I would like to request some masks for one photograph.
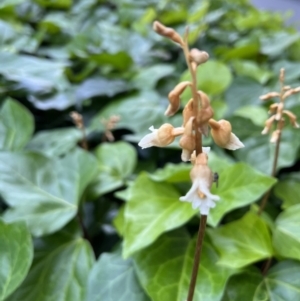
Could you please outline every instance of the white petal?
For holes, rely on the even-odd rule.
[[[155,146],[156,137],[156,133],[155,131],[151,133],[144,136],[138,144],[142,149],[147,148],[154,146]]]
[[[202,147],[202,152],[206,154],[208,154],[210,152],[211,148],[209,147]]]
[[[182,151],[181,158],[183,162],[186,162],[190,160],[191,158],[191,153],[190,151],[186,149],[182,149]]]
[[[231,133],[230,138],[230,140],[225,147],[227,149],[231,150],[235,150],[241,148],[245,147],[244,146],[244,145],[235,134]]]

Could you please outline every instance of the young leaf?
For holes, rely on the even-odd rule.
[[[223,170],[219,175],[219,184],[218,188],[214,186],[212,189],[212,193],[219,195],[221,199],[217,206],[211,210],[208,219],[208,223],[213,226],[217,225],[225,214],[237,208],[243,207],[256,201],[276,182],[276,179],[266,176],[243,163],[238,163]]]
[[[86,294],[87,277],[94,262],[94,257],[93,252],[90,246],[85,240],[77,239],[63,245],[51,252],[45,257],[34,264],[25,280],[17,290],[7,301],[14,301],[18,300],[27,301],[37,300],[42,301],[83,301]]]
[[[186,300],[192,268],[196,239],[190,240],[189,236],[186,231],[181,230],[177,230],[163,234],[154,244],[143,250],[137,253],[134,258],[137,273],[142,285],[145,289],[153,301],[179,301]],[[205,242],[203,248],[200,267],[195,290],[194,300],[218,301],[222,296],[227,279],[236,271],[221,266],[217,266],[218,255],[209,243]]]
[[[299,232],[300,222],[299,218],[300,214],[300,204],[298,204],[290,207],[285,210],[277,217],[276,222],[276,227],[273,238],[273,242],[276,253],[281,256],[285,258],[290,258],[300,260],[300,234]]]
[[[88,285],[86,301],[104,301],[102,300],[111,301],[149,301],[149,299],[144,292],[139,283],[134,270],[132,259],[123,260],[121,254],[117,253],[115,254],[103,253],[90,272],[88,279]]]
[[[253,301],[269,300],[273,301],[282,300],[287,301],[291,301],[300,300],[299,278],[300,276],[300,266],[299,262],[295,261],[284,261],[280,262],[270,269],[267,275],[262,282],[258,287],[254,296]]]
[[[137,158],[136,157],[136,152],[133,146],[128,143],[124,142],[117,142],[115,143],[104,143],[99,146],[95,151],[96,157],[98,161],[98,174],[95,180],[89,188],[89,194],[92,198],[101,195],[119,188],[124,185],[126,180],[132,173],[136,165]]]
[[[191,218],[196,213],[189,204],[183,203],[178,200],[180,196],[176,189],[171,185],[166,183],[159,183],[151,181],[146,174],[141,174],[130,189],[130,198],[125,206],[125,216],[124,245],[123,253],[124,257],[127,257],[133,253],[149,245],[160,235],[164,232],[179,227]]]
[[[0,218],[0,267],[1,265],[0,274],[0,300],[4,300],[9,295],[19,286],[26,276],[31,264],[33,256],[33,247],[30,233],[24,223],[19,223],[5,224]]]
[[[233,268],[242,268],[252,263],[272,256],[273,252],[271,238],[268,227],[262,219],[252,212],[248,212],[244,217],[236,221],[227,224],[216,229],[209,229],[208,232],[213,244],[217,249],[220,256],[219,264]]]
[[[34,129],[34,120],[32,114],[22,105],[16,101],[10,98],[7,98],[4,103],[1,109],[0,114],[0,149],[7,151],[15,151],[20,150],[27,144],[33,133]]]
[[[94,157],[83,151],[78,149],[62,159],[51,159],[37,153],[14,154],[10,153],[0,153],[0,191],[6,203],[12,207],[5,212],[4,219],[8,221],[22,220],[26,221],[32,234],[36,236],[40,236],[52,233],[60,229],[76,215],[79,201],[84,190],[89,183],[94,177],[96,169],[96,163]]]

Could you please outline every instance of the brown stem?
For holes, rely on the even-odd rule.
[[[189,58],[188,34],[188,28],[186,28],[184,39],[183,49],[187,65],[190,73],[192,77],[192,83],[191,87],[193,99],[194,120],[195,134],[196,156],[201,153],[202,153],[202,138],[201,133],[199,130],[199,120],[198,113],[202,103],[201,97],[202,96],[197,93],[197,80],[195,71],[192,67]]]
[[[271,176],[274,177],[275,177],[276,173],[279,155],[279,152],[281,140],[281,135],[284,124],[282,119],[278,123],[277,128],[279,131],[279,133],[278,138],[276,142],[274,158],[272,168]],[[269,189],[265,194],[261,202],[260,207],[258,211],[258,215],[261,215],[268,201],[271,191],[271,189]]]
[[[88,146],[87,137],[84,125],[83,125],[82,129],[80,130],[82,130],[83,138],[81,143],[83,148],[84,149],[88,151]]]
[[[207,219],[207,215],[201,215],[197,239],[195,252],[192,272],[190,284],[189,286],[188,297],[187,301],[192,301],[193,299],[194,292],[197,278],[198,274],[198,270],[199,268],[201,255],[203,242],[205,234],[206,223]]]
[[[262,269],[262,275],[265,276],[266,276],[268,269],[269,269],[272,262],[272,258],[269,258],[265,263]]]

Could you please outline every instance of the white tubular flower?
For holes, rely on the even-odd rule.
[[[142,149],[151,147],[153,146],[162,147],[166,146],[170,144],[174,141],[175,137],[183,134],[184,129],[183,127],[175,128],[170,124],[167,123],[162,125],[159,129],[154,129],[153,125],[148,129],[153,132],[149,134],[148,134],[142,138],[140,142],[138,144]]]
[[[193,209],[199,208],[201,215],[208,215],[210,208],[214,208],[216,206],[215,202],[220,200],[219,196],[211,194],[210,189],[213,182],[213,173],[207,165],[207,155],[204,153],[202,153],[197,156],[195,164],[190,172],[190,176],[193,182],[192,186],[186,195],[180,198],[180,201],[191,202]]]
[[[230,122],[223,120],[218,121],[218,122],[213,119],[209,119],[209,124],[211,128],[211,134],[213,138],[215,143],[219,146],[230,150],[235,150],[244,147],[244,145],[234,133],[231,132],[232,128]]]

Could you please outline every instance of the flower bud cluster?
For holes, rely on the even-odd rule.
[[[210,126],[212,138],[219,147],[235,150],[245,146],[241,142],[232,132],[231,124],[225,120],[216,121],[213,118],[214,113],[208,95],[202,91],[198,91],[196,80],[196,69],[203,64],[209,59],[209,55],[204,51],[199,50],[195,48],[189,50],[187,42],[188,31],[183,39],[174,29],[166,27],[157,21],[155,21],[152,28],[159,34],[168,38],[182,47],[191,75],[192,81],[183,81],[176,85],[172,91],[168,94],[169,104],[165,114],[167,116],[172,116],[178,112],[181,106],[181,97],[185,89],[189,88],[192,92],[192,97],[185,106],[182,113],[183,117],[183,126],[175,128],[169,123],[163,124],[160,128],[156,129],[150,127],[151,133],[143,137],[139,143],[139,147],[146,148],[153,146],[164,147],[172,143],[177,136],[181,136],[179,144],[182,149],[182,153],[181,157],[183,161],[191,161],[193,165],[190,175],[193,184],[188,194],[180,199],[182,201],[187,201],[192,203],[193,208],[199,208],[202,215],[208,215],[209,209],[215,207],[215,202],[220,198],[210,193],[210,189],[214,180],[213,173],[207,165],[208,160],[207,149],[201,147],[201,135],[208,135]]]
[[[269,100],[275,98],[279,98],[279,102],[271,104],[269,108],[268,114],[273,114],[266,120],[264,130],[263,128],[262,134],[266,134],[270,132],[273,127],[277,122],[277,125],[275,129],[272,133],[270,141],[272,143],[276,143],[280,137],[281,131],[284,126],[285,122],[285,117],[287,117],[294,128],[299,128],[299,124],[297,122],[297,118],[295,114],[288,110],[284,110],[285,101],[288,97],[292,95],[300,92],[300,87],[294,88],[289,87],[284,85],[285,72],[283,68],[280,71],[279,80],[281,84],[281,92],[270,92],[266,94],[261,96],[260,99],[264,101]]]

